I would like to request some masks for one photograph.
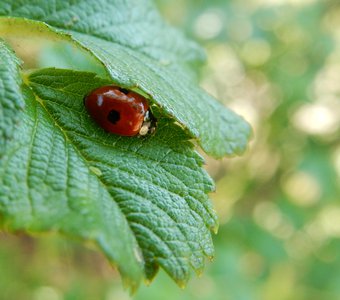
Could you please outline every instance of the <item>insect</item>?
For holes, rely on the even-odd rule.
[[[110,85],[98,88],[90,92],[84,99],[85,106],[90,115],[98,125],[108,132],[125,136],[144,136],[155,131],[156,125],[156,120],[152,114],[147,101],[144,97],[135,92],[116,86]]]

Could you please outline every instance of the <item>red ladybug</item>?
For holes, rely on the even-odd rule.
[[[99,126],[111,133],[126,136],[134,136],[139,135],[143,136],[154,131],[155,127],[156,121],[151,112],[148,103],[144,97],[132,91],[116,86],[104,86],[91,91],[84,99],[85,106],[91,116]]]

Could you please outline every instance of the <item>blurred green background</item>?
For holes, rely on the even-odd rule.
[[[132,297],[122,288],[119,276],[110,266],[102,255],[89,247],[51,235],[32,238],[20,234],[12,235],[0,233],[0,300],[22,299],[43,300],[103,299],[108,300],[184,299],[210,300],[332,300],[340,299],[340,29],[340,4],[338,0],[229,0],[158,0],[157,4],[168,22],[184,30],[187,35],[199,41],[207,50],[208,62],[200,72],[201,86],[247,119],[254,127],[254,137],[244,157],[217,161],[207,158],[207,169],[217,182],[217,192],[211,195],[220,220],[220,231],[215,237],[216,259],[208,264],[202,277],[193,276],[185,290],[181,290],[161,271],[150,287],[144,286]]]

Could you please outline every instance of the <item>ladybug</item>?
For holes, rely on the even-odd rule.
[[[147,101],[144,97],[132,91],[116,86],[110,85],[98,88],[90,92],[84,99],[84,103],[87,110],[90,115],[98,125],[108,132],[124,136],[144,136],[155,131],[156,120],[152,114]]]

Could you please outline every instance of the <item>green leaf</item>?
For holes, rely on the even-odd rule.
[[[30,31],[30,35],[39,34],[43,31],[51,37],[67,40],[94,55],[105,67],[112,81],[128,88],[139,89],[149,96],[168,116],[177,120],[199,143],[207,153],[216,157],[239,154],[245,150],[250,133],[250,127],[243,119],[216,101],[196,85],[188,71],[188,65],[196,61],[202,60],[202,52],[198,46],[185,38],[174,29],[166,25],[161,19],[151,3],[147,0],[137,1],[102,0],[94,5],[92,0],[74,1],[67,0],[55,2],[39,0],[26,0],[18,1],[4,0],[0,5],[0,15],[22,17],[43,21],[54,27],[46,27],[44,23],[7,18],[2,18],[0,26],[0,35],[23,34],[22,29]]]
[[[10,229],[24,229],[35,232],[55,230],[69,235],[94,240],[117,265],[123,276],[130,285],[136,287],[140,279],[143,262],[147,279],[152,279],[160,265],[182,286],[187,280],[192,266],[199,273],[204,266],[204,257],[214,255],[210,230],[216,228],[216,217],[206,194],[214,188],[210,178],[202,168],[202,158],[195,152],[187,134],[170,120],[166,118],[160,119],[156,134],[147,138],[133,138],[116,136],[103,131],[93,122],[84,110],[83,96],[95,88],[111,82],[98,78],[95,74],[65,70],[45,69],[31,74],[26,81],[31,89],[25,89],[26,108],[21,125],[15,133],[15,141],[0,163],[0,214],[4,217],[3,226]]]
[[[26,110],[13,109],[6,112],[11,124],[12,139],[6,145],[6,150],[0,162],[0,221],[3,228],[36,232],[53,231],[95,242],[118,267],[126,283],[135,288],[143,276],[151,281],[160,266],[181,286],[188,280],[191,268],[200,273],[204,266],[205,258],[214,256],[210,229],[216,230],[217,222],[207,195],[213,188],[213,183],[202,167],[203,160],[194,150],[192,140],[197,141],[206,152],[216,157],[241,153],[246,147],[251,128],[244,120],[219,103],[198,87],[191,67],[203,61],[204,55],[200,47],[185,38],[181,33],[165,24],[150,1],[144,0],[77,0],[46,1],[40,0],[1,0],[0,8],[0,37],[21,49],[25,49],[25,42],[43,44],[47,41],[66,43],[89,55],[104,72],[96,73],[55,69],[43,69],[24,76],[23,95],[14,100],[13,94],[5,96],[14,103],[26,100]],[[159,121],[155,135],[143,138],[120,137],[106,133],[93,123],[84,109],[83,97],[96,87],[113,83],[134,90],[146,96],[155,109]],[[15,92],[20,95],[21,80],[17,68],[0,74],[1,81],[12,81]],[[21,121],[14,130],[15,119]]]
[[[161,17],[151,1],[147,0],[100,0],[95,3],[91,0],[78,0],[74,1],[68,0],[51,1],[39,0],[21,0],[17,1],[9,0],[2,0],[0,4],[0,15],[22,17],[45,22],[55,28],[70,30],[71,35],[75,32],[97,37],[101,39],[110,41],[145,55],[156,60],[160,60],[168,63],[181,62],[189,62],[202,61],[205,57],[203,50],[195,43],[186,39],[182,33],[166,24]]]
[[[21,79],[19,71],[20,62],[13,52],[4,41],[0,37],[0,109],[0,159],[6,148],[7,141],[12,138],[13,133],[19,120],[18,112],[24,108],[24,102],[20,87],[21,83]]]

